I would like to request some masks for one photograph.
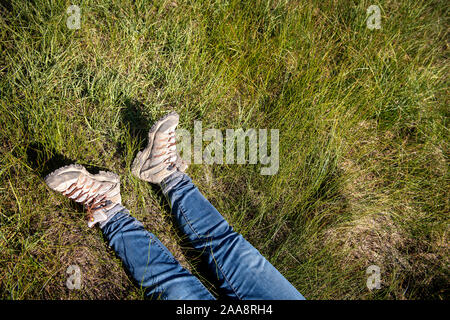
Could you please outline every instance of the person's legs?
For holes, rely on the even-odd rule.
[[[117,211],[105,224],[101,223],[101,228],[110,245],[121,259],[130,274],[140,287],[145,288],[145,292],[148,297],[156,299],[179,300],[212,300],[214,298],[198,279],[181,266],[163,244],[151,233],[144,229],[143,225],[129,214],[128,210],[121,206],[114,209]]]
[[[149,146],[137,155],[132,167],[132,173],[141,179],[161,185],[164,193],[168,195],[172,210],[182,229],[193,243],[195,248],[202,250],[210,266],[214,270],[226,293],[230,298],[245,299],[304,299],[302,295],[250,244],[232,229],[216,209],[202,196],[189,177],[183,173],[187,166],[179,157],[175,145],[175,128],[178,123],[178,114],[170,113],[153,125],[149,132]],[[144,229],[142,224],[129,215],[128,211],[121,204],[119,177],[114,173],[101,171],[95,175],[90,174],[85,168],[79,165],[70,165],[59,169],[44,178],[49,187],[84,205],[89,213],[88,227],[92,227],[98,222],[111,246],[115,250],[134,279],[146,290],[146,294],[152,298],[173,299],[214,299],[207,289],[193,276],[178,263],[171,254],[154,235]]]
[[[119,177],[114,173],[102,171],[98,174],[91,174],[81,165],[70,165],[60,168],[47,176],[45,180],[50,188],[84,205],[89,212],[88,226],[92,227],[99,223],[110,245],[116,252],[135,281],[145,290],[148,297],[158,299],[214,299],[207,289],[192,275],[179,264],[170,253],[155,236],[144,229],[143,225],[130,215],[128,211],[121,205],[120,184]]]
[[[222,288],[227,296],[234,299],[249,299],[268,300],[272,299],[285,300],[305,299],[254,247],[239,234],[235,232],[222,216],[200,192],[187,175],[180,172],[176,172],[162,181],[161,185],[164,193],[168,196],[172,211],[182,230],[188,237],[195,248],[202,251],[211,269],[217,276]]]

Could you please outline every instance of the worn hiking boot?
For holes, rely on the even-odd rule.
[[[176,143],[175,130],[179,121],[179,115],[175,112],[171,112],[156,122],[149,131],[148,138],[148,144],[146,148],[138,153],[132,165],[132,172],[136,177],[149,182],[159,184],[165,178],[177,171],[184,172],[187,168],[187,163],[182,160],[176,149]]]
[[[107,220],[108,216],[107,212],[118,204],[121,204],[120,185],[119,177],[115,173],[102,171],[95,175],[90,174],[82,165],[73,164],[68,166],[62,167],[47,176],[45,181],[50,188],[61,193],[66,196],[84,205],[88,212],[88,227],[92,227],[98,222],[102,222]]]

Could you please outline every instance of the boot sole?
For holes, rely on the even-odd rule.
[[[82,165],[76,164],[72,164],[67,166],[62,167],[54,171],[45,177],[45,181],[48,185],[52,178],[69,171],[79,172],[95,180],[103,182],[107,182],[120,183],[120,179],[118,175],[112,172],[101,171],[97,174],[92,174],[87,171]]]

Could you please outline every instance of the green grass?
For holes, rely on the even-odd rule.
[[[98,229],[87,229],[80,207],[46,187],[42,177],[60,166],[76,162],[93,171],[107,169],[121,175],[123,203],[152,233],[156,234],[182,264],[199,276],[198,255],[186,244],[172,220],[168,206],[158,189],[131,176],[131,161],[146,142],[146,132],[155,120],[172,109],[180,113],[180,126],[192,131],[194,120],[201,120],[204,129],[268,128],[280,130],[280,170],[275,176],[261,176],[260,165],[191,165],[187,173],[236,230],[242,233],[307,299],[448,299],[449,276],[448,233],[449,214],[448,129],[448,4],[445,0],[365,1],[232,1],[23,1],[2,1],[0,19],[0,297],[4,299],[142,299],[142,290],[134,285]],[[375,264],[381,268],[382,289],[370,291],[366,286],[366,267]],[[66,289],[67,266],[77,264],[82,270],[82,290]],[[381,6],[381,30],[369,30],[366,26],[366,9],[373,4]],[[72,3],[81,7],[81,30],[68,30],[66,8]],[[214,292],[213,286],[202,278]]]

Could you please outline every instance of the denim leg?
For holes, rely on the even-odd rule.
[[[230,226],[222,216],[200,192],[187,175],[175,176],[176,183],[162,183],[163,191],[168,197],[175,217],[184,233],[188,236],[194,247],[202,252],[212,270],[221,284],[221,288],[228,297],[235,299],[269,300],[273,299],[282,300],[295,300],[304,298],[256,249]]]
[[[137,283],[144,288],[147,296],[154,299],[181,300],[212,300],[214,298],[198,279],[181,266],[163,244],[151,233],[145,230],[142,224],[130,215],[128,210],[122,207],[120,211],[113,216],[105,225],[101,226],[102,230],[110,245],[121,259],[126,268]]]

